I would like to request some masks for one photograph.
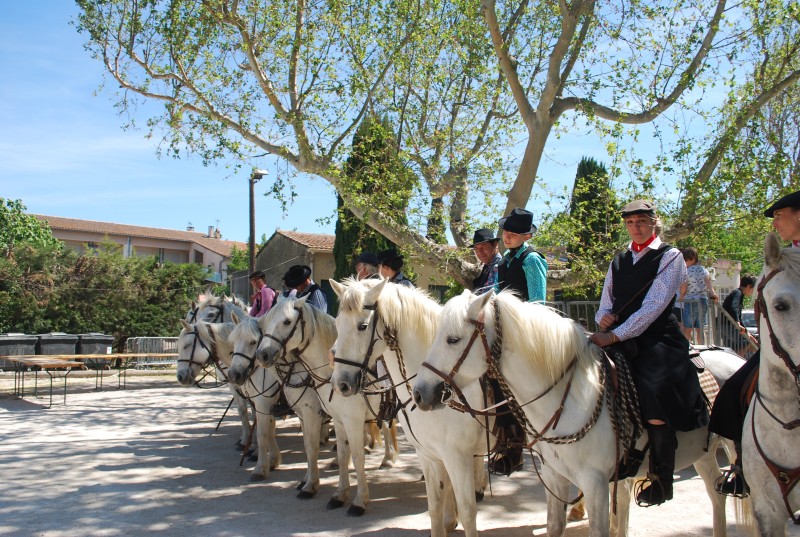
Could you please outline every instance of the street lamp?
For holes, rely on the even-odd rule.
[[[249,181],[249,225],[250,229],[249,244],[249,270],[251,274],[255,271],[255,214],[254,191],[254,184],[268,174],[268,171],[255,168],[253,168]]]

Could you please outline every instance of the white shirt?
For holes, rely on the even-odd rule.
[[[625,340],[641,335],[662,313],[678,291],[681,283],[686,279],[687,273],[686,266],[681,253],[677,248],[671,248],[662,255],[659,265],[658,274],[645,296],[641,307],[636,311],[621,325],[613,329],[614,334],[621,340]],[[599,322],[603,315],[612,313],[613,299],[613,283],[611,264],[606,275],[599,309],[596,315],[596,322]],[[657,236],[654,241],[639,253],[632,251],[634,265],[647,253],[651,250],[656,250],[664,243]]]

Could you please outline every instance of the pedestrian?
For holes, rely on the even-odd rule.
[[[311,279],[312,273],[311,268],[306,265],[295,265],[290,267],[283,277],[284,283],[287,289],[283,294],[288,297],[292,290],[296,290],[296,298],[301,298],[308,296],[307,303],[327,313],[327,297],[323,289]]]
[[[502,231],[503,244],[507,249],[498,267],[498,281],[496,287],[498,291],[508,288],[516,292],[523,301],[542,302],[546,301],[546,287],[548,266],[544,256],[527,244],[536,230],[531,212],[521,208],[515,208],[508,216],[500,219],[498,224]]]
[[[748,341],[752,337],[742,323],[742,310],[744,298],[752,296],[756,281],[755,277],[748,275],[740,277],[740,282],[738,288],[729,293],[723,302],[722,307],[730,316],[736,324],[732,329],[723,329],[722,332],[724,343],[731,348],[741,356],[744,357],[747,351],[748,345]],[[723,326],[729,327],[729,323],[723,323]]]
[[[249,275],[250,282],[255,292],[251,299],[252,306],[248,314],[253,317],[260,317],[267,313],[275,303],[276,293],[274,289],[266,285],[265,274],[263,271],[255,271]]]
[[[476,257],[482,265],[481,272],[473,281],[473,291],[476,295],[480,295],[493,289],[498,281],[498,267],[503,257],[499,253],[499,244],[500,238],[495,236],[491,230],[482,227],[474,232],[472,247]]]
[[[378,269],[378,261],[377,257],[374,253],[363,251],[356,260],[355,269],[356,267],[356,280],[360,281],[361,280],[375,278],[379,278]]]
[[[677,290],[686,277],[686,266],[679,250],[660,240],[661,223],[653,203],[646,200],[635,200],[624,206],[621,214],[631,241],[624,251],[615,256],[609,267],[604,283],[600,305],[595,320],[602,331],[593,333],[590,340],[603,348],[624,341],[614,348],[623,351],[630,362],[638,394],[642,418],[649,437],[650,451],[650,468],[647,481],[636,497],[637,504],[646,506],[660,504],[673,498],[673,474],[675,462],[676,430],[689,431],[707,424],[708,416],[694,365],[689,359],[689,343],[682,334],[672,311]],[[619,478],[628,477],[637,470],[644,454],[632,448],[628,451],[628,464],[620,464]]]
[[[699,264],[696,248],[688,247],[682,250],[683,258],[687,268],[687,277],[680,287],[680,299],[683,303],[682,319],[684,335],[691,342],[701,345],[705,345],[705,327],[708,309],[708,299],[717,300],[718,296],[713,289],[710,272]]]
[[[736,460],[717,483],[716,490],[721,494],[743,497],[749,495],[749,488],[742,470],[741,459],[741,450],[742,431],[749,404],[749,400],[742,396],[745,387],[749,385],[750,378],[758,371],[760,363],[760,353],[756,352],[742,367],[727,380],[718,393],[711,412],[709,431],[734,441]],[[765,216],[772,219],[772,225],[782,240],[791,242],[794,248],[800,247],[800,190],[780,198],[764,211]]]
[[[382,251],[377,254],[380,275],[384,278],[387,278],[390,282],[410,287],[414,287],[413,282],[404,275],[402,268],[404,265],[404,257],[394,249],[388,249]]]

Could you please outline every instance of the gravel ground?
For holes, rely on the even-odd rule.
[[[421,537],[429,535],[424,484],[412,450],[401,440],[401,454],[396,468],[380,471],[381,449],[368,455],[371,501],[363,518],[347,517],[345,510],[325,511],[325,506],[336,485],[337,473],[323,469],[320,494],[310,500],[296,500],[294,487],[304,473],[305,460],[296,417],[280,421],[278,431],[284,464],[263,483],[249,483],[250,461],[239,467],[240,456],[233,447],[239,431],[236,417],[229,413],[218,430],[214,429],[230,398],[226,389],[207,390],[178,388],[169,371],[160,376],[129,372],[126,390],[118,390],[113,371],[104,379],[105,391],[94,391],[94,376],[70,380],[66,405],[56,396],[54,408],[44,409],[49,400],[29,396],[21,400],[12,396],[13,377],[0,376],[0,535],[58,537],[110,536],[232,536],[307,537],[324,535],[371,537]],[[513,537],[545,534],[544,492],[528,461],[525,471],[492,479],[493,492],[479,506],[478,526],[483,537]],[[631,507],[631,536],[658,536],[711,535],[710,506],[701,481],[692,470],[685,470],[676,483],[675,500],[651,510]],[[569,524],[567,536],[588,536],[588,524],[585,520]],[[740,535],[729,501],[729,535]],[[335,458],[327,447],[320,455],[321,469]],[[800,528],[792,527],[790,536],[800,537]],[[460,528],[452,535],[464,535]]]

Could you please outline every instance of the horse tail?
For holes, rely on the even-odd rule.
[[[756,525],[752,503],[752,499],[749,497],[744,498],[732,497],[734,504],[733,504],[737,528],[744,535],[751,537],[758,537],[758,533]]]

